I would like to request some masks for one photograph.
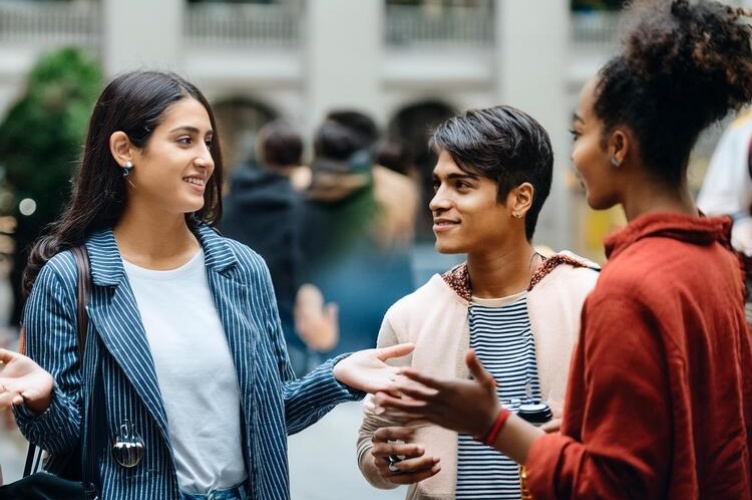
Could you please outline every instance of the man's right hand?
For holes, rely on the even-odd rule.
[[[411,442],[416,429],[407,427],[383,427],[375,431],[372,439],[373,447],[371,451],[373,462],[380,476],[385,480],[394,484],[413,484],[433,476],[441,470],[438,457],[425,457],[425,449],[420,445]]]

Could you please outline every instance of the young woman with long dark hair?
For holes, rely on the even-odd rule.
[[[30,292],[25,309],[26,354],[41,367],[18,355],[2,354],[8,365],[0,380],[4,401],[12,400],[19,425],[26,438],[49,453],[46,469],[59,474],[81,447],[84,410],[94,403],[104,410],[106,440],[124,442],[144,451],[123,457],[107,443],[97,456],[100,494],[105,499],[289,499],[286,437],[311,425],[338,403],[359,398],[364,390],[388,389],[394,372],[382,360],[411,351],[411,346],[361,352],[332,359],[304,378],[296,381],[290,367],[268,270],[261,258],[248,247],[222,237],[210,227],[221,217],[222,162],[215,121],[209,104],[197,88],[177,75],[146,71],[120,75],[106,87],[95,105],[71,205],[50,231],[35,244],[25,274],[25,291]],[[80,359],[76,334],[76,265],[70,249],[84,244],[90,261],[91,286],[86,354]],[[104,399],[92,402],[92,388],[100,376]]]

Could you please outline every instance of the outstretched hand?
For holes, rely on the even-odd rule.
[[[23,355],[4,349],[0,349],[0,360],[4,365],[0,375],[0,408],[5,409],[12,405],[26,404],[33,413],[38,414],[43,413],[50,405],[54,380],[52,376],[31,359]]]
[[[336,379],[340,382],[354,389],[370,393],[376,393],[380,392],[395,393],[395,381],[398,376],[399,368],[388,365],[385,361],[389,359],[405,356],[411,353],[415,346],[411,343],[406,343],[384,348],[377,348],[358,351],[343,359],[334,366],[333,372]]]
[[[396,388],[401,398],[381,391],[375,395],[375,403],[387,410],[390,416],[402,421],[423,420],[459,432],[480,436],[486,434],[491,427],[501,408],[496,391],[496,382],[478,359],[474,351],[470,349],[464,358],[474,379],[469,380],[459,379],[440,379],[424,375],[412,368],[403,368],[399,373],[408,380],[403,379],[396,382]]]

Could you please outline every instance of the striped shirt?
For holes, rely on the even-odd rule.
[[[530,323],[527,305],[527,291],[501,299],[473,299],[469,314],[470,345],[476,352],[478,357],[498,382],[498,395],[505,407],[515,412],[522,403],[541,401],[541,397],[536,360],[535,346]],[[491,448],[476,441],[470,435],[460,434],[458,440],[458,464],[456,496],[457,500],[474,499],[521,499],[519,467],[515,462]]]

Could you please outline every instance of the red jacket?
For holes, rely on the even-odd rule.
[[[529,488],[537,500],[552,498],[725,499],[742,500],[752,498],[750,449],[752,445],[752,346],[743,311],[744,285],[739,259],[728,250],[729,219],[723,218],[699,218],[670,214],[653,214],[638,218],[606,241],[608,262],[583,309],[581,338],[574,354],[561,433],[547,435],[535,441],[527,461]]]

